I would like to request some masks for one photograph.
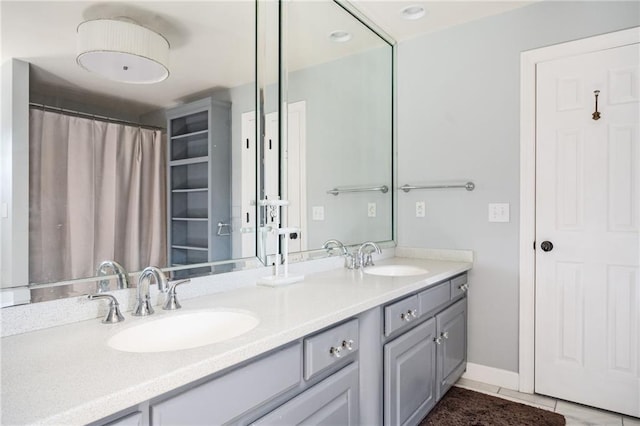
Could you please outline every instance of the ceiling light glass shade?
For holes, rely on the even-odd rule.
[[[169,76],[168,61],[169,43],[164,37],[148,29],[133,23],[119,20],[100,19],[83,22],[77,27],[78,43],[78,54],[76,60],[79,65],[89,71],[114,81],[138,84],[145,84],[156,83],[164,80]]]

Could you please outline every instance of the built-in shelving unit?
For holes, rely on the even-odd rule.
[[[217,223],[230,221],[230,104],[208,98],[177,107],[167,111],[168,131],[168,241],[168,256],[171,266],[178,266],[202,263],[230,258],[230,237],[217,235]],[[201,271],[182,271],[175,276],[183,277]]]

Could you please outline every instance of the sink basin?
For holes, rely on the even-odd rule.
[[[171,313],[161,318],[151,320],[132,326],[121,331],[110,338],[107,343],[111,348],[127,352],[160,352],[173,351],[194,348],[224,341],[248,332],[259,324],[259,319],[251,313],[227,310],[213,310],[209,311],[199,311]]]
[[[419,267],[407,265],[383,265],[377,266],[367,267],[363,269],[364,273],[373,275],[386,276],[410,276],[426,274],[428,270]]]

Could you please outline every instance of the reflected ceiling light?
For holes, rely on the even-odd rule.
[[[404,19],[411,20],[416,20],[422,18],[426,13],[424,7],[417,5],[413,5],[405,7],[400,11],[401,15]]]
[[[338,30],[334,31],[329,34],[329,38],[331,41],[338,42],[346,42],[350,40],[351,40],[352,36],[349,32],[341,30]]]
[[[98,19],[83,22],[77,27],[78,45],[77,63],[83,68],[113,81],[137,84],[148,84],[160,82],[169,76],[168,63],[169,43],[163,36],[137,24],[125,20],[107,19]]]

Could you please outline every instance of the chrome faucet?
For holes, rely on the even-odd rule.
[[[356,260],[356,268],[363,268],[367,266],[372,266],[374,265],[372,257],[372,253],[375,251],[377,254],[381,254],[381,249],[376,243],[368,241],[360,245],[357,251]],[[373,250],[369,251],[365,253],[365,249],[370,246]]]
[[[150,291],[149,287],[151,278],[153,277],[158,286],[159,291],[164,293],[167,292],[167,279],[163,272],[157,267],[150,266],[144,269],[140,275],[138,280],[136,305],[132,314],[135,316],[145,316],[153,314],[154,311],[150,302]]]
[[[167,298],[163,306],[163,310],[173,310],[180,309],[181,305],[177,299],[176,286],[191,282],[189,278],[184,280],[178,281],[171,284],[168,291]]]
[[[114,274],[117,276],[118,289],[130,288],[127,272],[124,267],[115,261],[109,260],[104,260],[98,267],[96,271],[96,276],[102,276]],[[109,279],[102,279],[97,284],[97,292],[101,293],[109,291]]]
[[[108,299],[110,303],[109,304],[109,309],[106,315],[102,321],[102,323],[107,324],[112,324],[121,322],[125,320],[124,316],[121,313],[117,299],[113,295],[107,294],[88,294],[87,296],[89,300],[102,299]]]

